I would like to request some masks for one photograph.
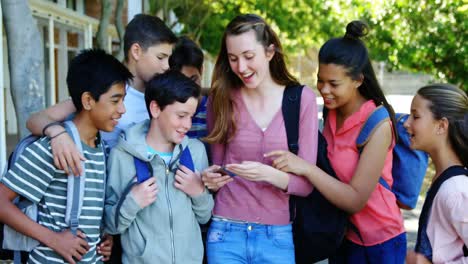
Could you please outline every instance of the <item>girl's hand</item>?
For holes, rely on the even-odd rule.
[[[428,264],[433,263],[427,259],[423,254],[412,251],[408,251],[407,254],[406,259],[406,263],[409,264]]]
[[[221,167],[217,165],[212,165],[204,170],[202,173],[202,180],[205,186],[210,190],[214,192],[218,191],[221,187],[230,182],[234,180],[228,175],[222,175],[221,173],[217,172]]]
[[[229,164],[225,167],[234,173],[239,176],[250,181],[269,181],[269,178],[274,175],[277,174],[277,170],[270,166],[264,164],[260,162],[248,161],[244,161],[239,164]]]
[[[274,159],[272,163],[273,167],[284,172],[292,173],[298,175],[305,175],[309,170],[310,163],[288,151],[280,150],[275,150],[277,151],[272,151],[263,155],[266,157],[273,157]]]
[[[174,186],[178,189],[182,191],[191,197],[195,197],[203,193],[205,189],[204,188],[203,183],[201,179],[200,173],[196,173],[192,171],[185,166],[181,165],[176,172]]]

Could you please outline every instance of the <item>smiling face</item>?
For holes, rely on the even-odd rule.
[[[437,138],[439,126],[439,121],[434,118],[433,114],[430,110],[430,102],[419,95],[416,95],[413,99],[411,105],[411,112],[410,116],[404,124],[404,126],[407,130],[410,135],[411,144],[411,148],[425,151],[429,153],[435,143],[441,140]]]
[[[354,80],[348,75],[346,70],[343,66],[334,64],[320,64],[317,76],[317,87],[324,101],[324,106],[330,109],[345,108],[353,102],[360,95],[358,89],[362,82],[363,81]]]
[[[90,105],[89,115],[91,120],[96,128],[103,131],[109,132],[113,130],[121,117],[126,111],[123,102],[125,95],[125,83],[117,83],[112,85],[108,91],[100,96],[98,101],[92,99],[89,105]]]
[[[230,67],[232,71],[236,74],[247,88],[256,88],[258,87],[267,80],[271,80],[271,76],[269,68],[269,63],[274,54],[273,48],[272,46],[267,49],[258,41],[257,41],[255,33],[252,29],[239,35],[228,35],[226,38],[226,45]]]
[[[140,79],[145,82],[149,81],[155,74],[159,74],[164,72],[169,69],[169,65],[168,61],[171,54],[172,54],[173,44],[165,43],[155,45],[151,46],[145,50],[138,46],[140,48],[134,49],[132,46],[132,50],[136,62],[135,65],[135,77]]]
[[[167,106],[161,111],[156,102],[152,100],[150,107],[152,112],[153,120],[152,122],[155,122],[160,134],[163,138],[163,141],[170,143],[177,144],[181,143],[186,134],[190,130],[192,123],[192,118],[196,110],[198,103],[198,99],[194,97],[190,97],[185,103],[175,102]]]

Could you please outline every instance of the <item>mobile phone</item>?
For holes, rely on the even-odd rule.
[[[223,175],[227,175],[231,177],[235,177],[237,175],[234,172],[230,171],[227,169],[225,168],[227,167],[221,166],[223,167],[219,168],[217,172],[223,174]]]

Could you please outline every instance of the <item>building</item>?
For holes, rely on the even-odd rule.
[[[98,29],[101,6],[101,0],[29,0],[29,6],[43,39],[44,57],[44,72],[46,107],[69,97],[66,85],[66,77],[69,61],[76,55],[79,50],[92,47],[95,41],[94,37]],[[2,61],[0,72],[0,171],[2,171],[10,151],[17,141],[17,124],[13,104],[11,99],[6,38],[3,31],[1,2],[0,5],[0,27],[2,39],[0,43],[0,61]],[[122,20],[125,25],[130,17],[142,12],[145,1],[125,1]],[[118,49],[119,41],[116,29],[111,18],[111,23],[108,29],[108,52]],[[115,10],[116,1],[112,1]]]

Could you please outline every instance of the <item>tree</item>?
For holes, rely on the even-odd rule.
[[[22,137],[28,134],[26,127],[26,121],[30,113],[38,111],[44,108],[45,103],[44,96],[45,92],[44,89],[43,50],[42,39],[40,35],[38,27],[29,7],[27,0],[1,0],[2,6],[6,37],[7,37],[8,56],[8,60],[10,75],[10,90],[12,94],[13,103],[15,107],[19,136]]]
[[[431,0],[415,2],[396,0],[386,2],[384,7],[379,11],[374,10],[373,14],[365,11],[364,15],[370,23],[374,31],[371,38],[369,38],[371,50],[374,57],[387,62],[389,69],[414,71],[428,73],[443,81],[448,81],[468,90],[468,77],[466,73],[468,66],[468,50],[466,46],[468,39],[468,4],[460,0],[445,0],[439,1]]]
[[[468,50],[465,46],[468,34],[468,4],[462,0],[428,0],[415,2],[406,0],[374,1],[362,0],[336,0],[332,1],[298,0],[293,1],[275,0],[153,0],[150,9],[151,14],[162,13],[163,18],[168,18],[171,10],[176,14],[178,23],[183,25],[182,33],[187,34],[200,43],[207,52],[213,55],[217,54],[222,33],[228,22],[236,15],[242,13],[255,13],[261,15],[275,28],[289,54],[299,53],[307,55],[306,50],[320,47],[327,39],[344,35],[346,24],[355,19],[362,19],[369,23],[372,31],[366,40],[373,59],[386,62],[389,70],[397,70],[416,71],[431,74],[441,81],[449,81],[458,85],[466,90],[468,61]]]
[[[120,60],[121,61],[123,61],[124,57],[124,44],[123,46],[124,40],[124,26],[122,20],[123,10],[124,4],[124,0],[118,0],[117,5],[115,12],[115,23],[119,40],[119,49],[117,53],[116,58]]]
[[[112,4],[111,0],[101,0],[101,13],[100,20],[97,33],[96,34],[96,43],[98,48],[108,51],[108,33],[107,31],[109,24],[110,17],[112,13]]]

